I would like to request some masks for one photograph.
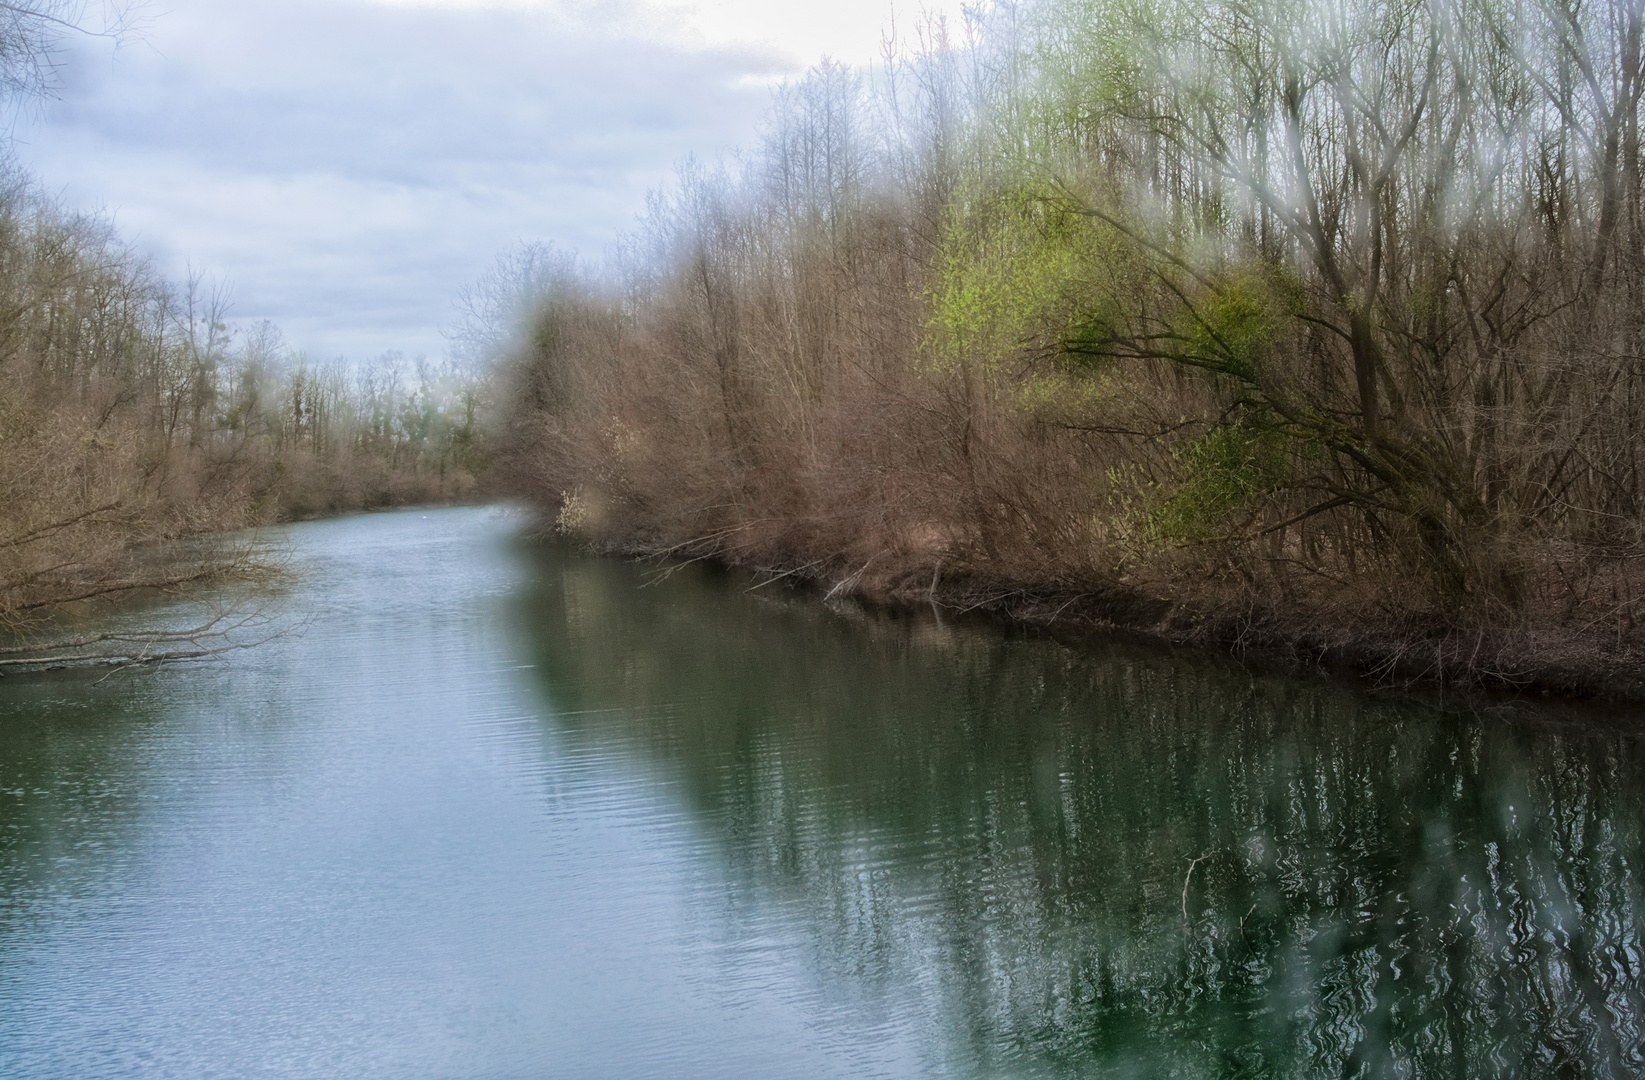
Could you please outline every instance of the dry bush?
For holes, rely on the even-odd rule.
[[[1637,108],[1645,87],[1645,11],[1622,0],[1576,10],[1456,0],[1336,9],[1304,2],[1044,0],[995,8],[959,49],[927,22],[918,56],[891,57],[873,82],[828,64],[779,94],[765,145],[735,172],[687,163],[607,280],[566,267],[538,291],[515,345],[511,412],[500,444],[516,485],[553,506],[563,530],[627,550],[717,558],[865,592],[1142,627],[1174,638],[1278,647],[1392,676],[1641,693],[1645,574],[1638,444],[1645,426],[1644,161]]]

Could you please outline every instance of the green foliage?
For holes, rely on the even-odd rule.
[[[1013,382],[1016,404],[1029,414],[1064,415],[1094,412],[1117,394],[1123,394],[1129,389],[1134,393],[1134,387],[1112,369],[1094,373],[1065,367],[1048,367],[1027,373]]]
[[[956,202],[928,296],[931,308],[924,353],[942,368],[972,364],[993,367],[1036,344],[1061,344],[1064,337],[1084,344],[1078,354],[1094,356],[1097,342],[1108,334],[1105,321],[1117,317],[1103,287],[1129,262],[1125,249],[1108,226],[1066,208],[1047,184],[1026,183],[968,209]]]
[[[1174,455],[1178,483],[1175,491],[1148,515],[1150,537],[1160,542],[1191,542],[1214,538],[1223,517],[1263,495],[1276,491],[1291,477],[1294,461],[1290,437],[1279,428],[1247,418],[1215,429],[1175,450]]]
[[[1109,304],[1096,304],[1076,315],[1061,336],[1060,351],[1069,358],[1088,365],[1095,364],[1111,356],[1115,341],[1124,335],[1118,312]]]
[[[1269,349],[1283,338],[1286,313],[1278,309],[1277,299],[1262,281],[1251,275],[1239,274],[1218,282],[1205,300],[1195,306],[1187,318],[1188,325],[1183,335],[1188,354],[1198,362],[1247,384],[1261,384],[1265,357]]]

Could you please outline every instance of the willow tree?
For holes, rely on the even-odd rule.
[[[1006,152],[1022,156],[1016,212],[986,222],[961,260],[1004,249],[1023,253],[1013,274],[1043,277],[1046,245],[1104,251],[1061,289],[1082,298],[1037,330],[1060,354],[1098,364],[1159,360],[1205,373],[1226,405],[1223,427],[1281,441],[1295,460],[1287,481],[1267,485],[1269,517],[1242,530],[1246,537],[1287,529],[1316,514],[1350,512],[1434,579],[1445,594],[1519,605],[1525,589],[1518,541],[1581,518],[1585,535],[1638,509],[1631,445],[1638,425],[1640,162],[1638,103],[1645,84],[1640,1],[1508,4],[1493,0],[1386,0],[1348,5],[1296,0],[1061,0],[1038,7],[1036,110]]]

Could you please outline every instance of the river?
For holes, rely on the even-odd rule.
[[[1062,645],[1038,635],[822,601],[692,566],[674,573],[522,540],[520,516],[494,507],[366,515],[288,527],[294,577],[273,603],[303,629],[211,664],[11,677],[0,682],[0,1075],[9,1078],[1063,1077],[1562,1076],[1645,1074],[1641,931],[1645,748],[1634,724],[1514,711],[1452,712],[1117,644]]]

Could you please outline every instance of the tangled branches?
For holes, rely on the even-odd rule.
[[[294,631],[298,627],[284,624],[263,609],[208,608],[205,621],[183,628],[112,631],[0,648],[0,677],[8,669],[36,670],[95,664],[107,664],[123,667],[152,663],[202,660],[257,646]]]

